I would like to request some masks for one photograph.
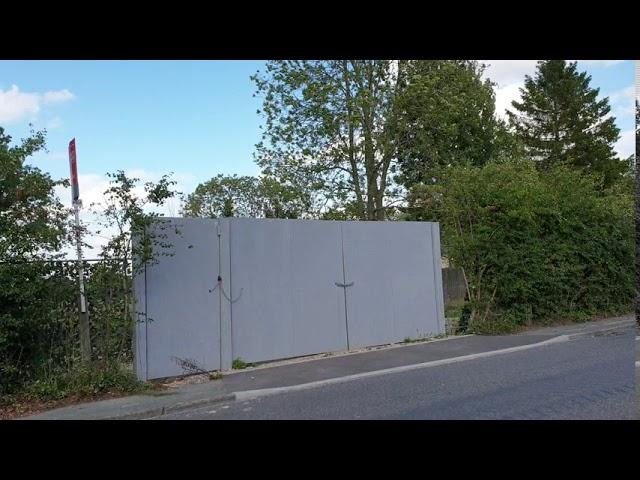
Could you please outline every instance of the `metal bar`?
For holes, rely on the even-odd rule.
[[[15,264],[38,263],[75,263],[79,260],[75,259],[31,259],[33,260],[7,261],[0,261],[0,264]],[[128,260],[124,257],[115,257],[111,258],[104,258],[82,259],[82,261],[87,263],[92,262],[102,262],[117,261]]]
[[[89,319],[84,284],[84,270],[82,258],[79,210],[79,202],[73,202],[75,218],[75,226],[76,242],[79,289],[79,305],[80,309],[79,316],[80,343],[81,347],[81,356],[84,363],[89,363],[91,359],[91,351],[90,330]]]

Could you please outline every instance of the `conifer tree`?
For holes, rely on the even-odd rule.
[[[618,159],[614,149],[614,144],[619,138],[619,130],[615,124],[615,118],[609,115],[611,110],[608,98],[598,99],[599,89],[590,87],[591,77],[585,72],[577,72],[577,62],[568,63],[563,60],[548,60],[539,62],[534,76],[525,76],[525,88],[521,90],[522,100],[511,102],[516,112],[508,112],[510,123],[523,144],[529,156],[536,161],[541,169],[546,170],[557,164],[564,164],[602,175],[605,185],[611,185],[627,168],[625,162]]]

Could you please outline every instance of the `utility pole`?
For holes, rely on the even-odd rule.
[[[81,230],[79,214],[82,203],[79,197],[79,189],[77,169],[76,150],[75,138],[69,142],[69,158],[71,174],[72,200],[75,217],[75,231],[77,255],[77,263],[79,286],[79,330],[80,336],[81,358],[83,363],[89,364],[91,360],[91,347],[89,317],[84,285],[84,273],[81,244]]]

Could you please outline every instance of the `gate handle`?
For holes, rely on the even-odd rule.
[[[350,287],[354,285],[354,282],[349,282],[351,283],[344,284],[337,282],[335,282],[335,285],[339,287],[344,287],[342,288]]]

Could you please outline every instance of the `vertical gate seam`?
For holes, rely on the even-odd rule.
[[[347,350],[350,350],[349,333],[348,313],[347,306],[347,293],[346,288],[343,288],[344,297],[345,315],[345,326],[346,332]],[[341,241],[342,264],[343,276],[343,285],[346,285],[346,270],[344,256],[344,246],[343,229],[343,225],[340,225]]]
[[[219,304],[218,313],[219,347],[219,368],[222,369],[222,285],[218,282],[219,290]],[[216,222],[216,231],[218,242],[218,278],[222,277],[221,276],[222,265],[221,264],[221,229],[220,222],[218,219]]]
[[[145,331],[145,380],[149,380],[148,371],[148,366],[149,362],[148,355],[148,309],[147,276],[147,262],[145,258],[144,269],[144,308],[145,316],[144,314],[145,321],[144,325]]]
[[[228,233],[229,263],[228,262],[229,270],[229,281],[230,297],[233,298],[232,275],[232,267],[231,263],[232,253],[232,242],[231,238],[232,232],[232,225],[233,221],[231,219],[227,220],[228,228]],[[233,346],[233,304],[231,301],[229,304],[229,335],[230,351],[231,357],[230,359],[232,365],[234,357]]]

